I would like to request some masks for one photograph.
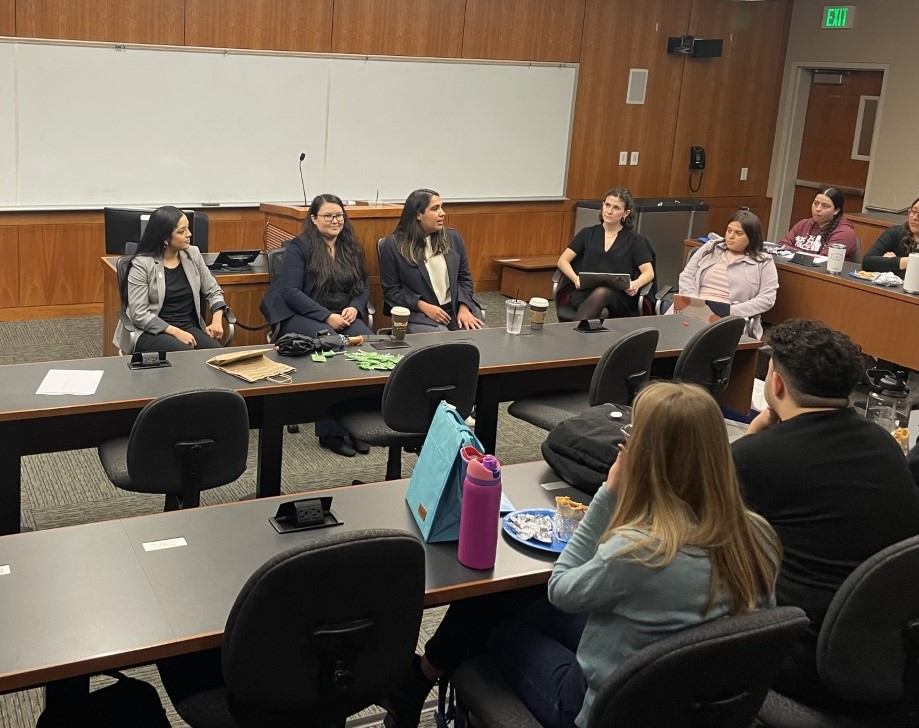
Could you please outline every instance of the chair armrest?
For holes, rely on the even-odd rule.
[[[235,337],[237,318],[234,312],[227,306],[224,309],[224,319],[227,324],[226,329],[226,339],[222,342],[224,346],[230,346]]]
[[[373,332],[373,323],[374,317],[376,310],[372,302],[368,301],[366,315],[367,313],[367,319],[366,323],[368,328]]]
[[[661,315],[663,312],[663,306],[666,299],[667,301],[667,296],[672,295],[673,287],[669,285],[665,285],[659,289],[655,296],[654,310],[656,315]]]

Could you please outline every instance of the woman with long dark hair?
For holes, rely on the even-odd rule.
[[[753,319],[753,335],[760,337],[762,333],[761,314],[771,309],[775,302],[778,283],[777,271],[772,256],[764,253],[762,227],[759,218],[751,212],[742,210],[732,216],[727,226],[724,241],[707,243],[693,253],[679,277],[679,293],[683,295],[731,304],[730,314]]]
[[[870,271],[889,271],[904,277],[910,253],[919,252],[919,197],[912,202],[907,214],[907,218],[903,225],[892,226],[883,232],[867,252],[861,264],[864,269]]]
[[[843,216],[845,199],[843,193],[834,187],[824,189],[816,195],[811,207],[812,216],[800,221],[791,228],[781,242],[782,247],[815,255],[827,256],[831,244],[842,244],[846,246],[845,260],[855,261],[859,259],[858,239],[851,222]]]
[[[635,399],[630,436],[552,571],[547,592],[538,597],[536,589],[469,599],[454,603],[399,688],[387,701],[386,728],[415,728],[426,695],[439,676],[484,649],[542,727],[565,728],[587,725],[594,700],[607,679],[630,655],[662,638],[698,624],[774,604],[774,585],[781,557],[780,542],[768,522],[745,507],[740,492],[721,411],[709,393],[696,385],[661,381],[646,386]]]
[[[439,193],[429,189],[419,189],[412,192],[405,201],[399,221],[393,233],[383,241],[380,253],[380,273],[385,302],[391,306],[402,306],[410,310],[408,332],[415,333],[461,329],[478,329],[483,327],[479,307],[473,297],[473,284],[465,243],[458,231],[445,226],[446,213]]]
[[[600,224],[584,228],[578,232],[558,260],[557,267],[576,287],[572,297],[572,304],[576,307],[578,320],[635,316],[639,314],[635,297],[641,288],[655,279],[650,242],[633,230],[631,216],[633,201],[630,191],[625,188],[613,188],[606,193],[599,216]],[[622,290],[602,285],[589,289],[582,288],[579,272],[626,273],[632,278],[627,289]]]
[[[223,334],[223,311],[226,307],[222,291],[207,267],[201,254],[191,243],[191,233],[186,215],[176,207],[163,206],[152,213],[130,267],[127,284],[128,302],[126,313],[137,331],[143,332],[135,343],[134,352],[180,351],[195,348],[217,348],[222,345],[215,339]],[[119,321],[112,342],[123,351],[130,351],[130,336]],[[212,314],[210,325],[205,323],[201,306],[202,296]]]
[[[264,296],[260,308],[267,321],[272,324],[280,323],[280,335],[290,332],[313,336],[324,330],[338,332],[347,336],[366,335],[372,333],[366,324],[369,290],[363,252],[340,198],[330,194],[321,194],[312,199],[301,233],[287,244],[280,276]],[[346,432],[329,419],[316,422],[316,433],[322,446],[348,458],[358,452],[370,452],[367,444],[350,438]]]

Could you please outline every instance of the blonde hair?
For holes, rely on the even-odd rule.
[[[781,555],[780,540],[766,521],[746,508],[742,500],[722,415],[711,394],[697,386],[673,382],[654,382],[641,391],[634,402],[632,435],[628,443],[628,456],[620,484],[617,505],[603,541],[620,531],[632,541],[615,556],[627,556],[652,569],[668,565],[683,546],[696,546],[708,551],[712,573],[707,601],[703,614],[709,610],[719,594],[727,598],[729,614],[755,610],[759,598],[772,592]]]

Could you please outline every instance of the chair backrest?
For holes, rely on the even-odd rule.
[[[387,237],[382,237],[377,240],[376,246],[377,260],[377,266],[379,271],[382,271],[381,261],[383,245]],[[383,314],[386,316],[391,316],[391,305],[385,298],[385,290],[383,293]]]
[[[245,401],[236,391],[223,389],[194,389],[163,396],[147,404],[137,416],[129,436],[126,456],[128,473],[134,491],[183,496],[183,508],[196,506],[199,491],[224,485],[239,478],[245,470],[248,453],[249,423]]]
[[[209,243],[209,216],[204,211],[194,211],[191,221],[192,231],[192,244],[196,246],[201,253],[208,253]]]
[[[919,572],[919,536],[914,536],[884,549],[864,562],[849,575],[832,600],[822,625],[817,647],[817,667],[824,685],[848,701],[879,705],[896,703],[907,697],[917,700],[917,657],[919,653],[919,589],[916,585],[916,576]]]
[[[625,726],[632,728],[709,728],[749,728],[766,696],[783,659],[807,628],[808,620],[803,611],[795,607],[780,607],[720,619],[688,629],[653,643],[630,657],[620,665],[599,692],[588,720],[588,728],[607,728]]]
[[[425,580],[424,550],[418,539],[404,531],[370,530],[339,533],[325,531],[328,537],[309,540],[269,560],[251,576],[238,595],[226,623],[221,657],[231,712],[241,726],[289,725],[299,715],[299,725],[344,724],[344,719],[387,695],[407,670],[416,644],[423,607]]]
[[[709,390],[714,395],[718,395],[725,390],[729,382],[732,365],[737,346],[745,328],[746,322],[742,317],[728,316],[708,326],[693,336],[684,348],[675,365],[673,379],[697,384]]]
[[[128,305],[128,295],[127,290],[128,276],[132,263],[134,255],[125,254],[117,259],[115,263],[116,271],[116,276],[118,287],[121,306],[121,310],[126,310]]]
[[[284,257],[286,250],[284,246],[272,248],[268,251],[267,258],[268,277],[269,285],[273,284],[280,276],[283,264]]]
[[[630,333],[611,346],[603,355],[595,368],[590,382],[588,400],[591,407],[608,402],[623,405],[629,405],[640,387],[648,380],[659,337],[659,331],[652,328],[643,328]]]
[[[464,418],[470,414],[475,400],[480,356],[478,348],[471,343],[461,342],[444,342],[412,350],[392,370],[383,391],[381,407],[384,421],[389,428],[404,433],[426,433],[439,401],[445,401],[454,406]]]

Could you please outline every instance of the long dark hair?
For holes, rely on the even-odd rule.
[[[633,208],[633,199],[629,188],[612,188],[604,195],[603,202],[607,198],[611,196],[619,198],[623,203],[625,211],[630,213],[621,219],[621,226],[626,229],[633,229],[633,224],[631,212]],[[602,209],[602,202],[601,204],[601,211],[599,215],[599,219],[601,223],[603,222]]]
[[[822,241],[823,245],[827,245],[831,235],[838,225],[843,216],[845,200],[843,193],[836,188],[830,187],[818,193],[827,196],[831,201],[836,209],[836,213],[823,227],[821,231]]]
[[[164,206],[155,210],[151,215],[135,254],[139,256],[148,256],[156,258],[162,257],[164,249],[170,240],[172,235],[185,213],[173,206]]]
[[[397,225],[393,233],[399,253],[413,266],[418,266],[424,259],[426,234],[417,218],[419,214],[423,214],[430,204],[432,197],[441,195],[434,190],[422,188],[411,192],[405,202]],[[430,234],[430,239],[433,255],[444,254],[449,251],[450,247],[446,226],[438,232]]]
[[[760,260],[764,259],[763,248],[764,241],[761,221],[756,215],[748,210],[739,210],[730,218],[729,222],[739,222],[750,243],[744,252],[755,260]]]
[[[900,257],[907,256],[912,252],[919,252],[919,244],[914,237],[909,225],[909,219],[907,215],[907,219],[902,227],[902,231],[897,243],[897,249],[893,252]],[[909,209],[913,209],[919,201],[919,197],[911,203]]]
[[[367,276],[363,249],[357,240],[342,200],[337,196],[330,194],[320,194],[312,199],[299,239],[308,266],[315,272],[318,291],[324,293],[336,293],[336,282],[346,277],[352,283],[349,291],[343,291],[354,297],[363,290]],[[342,228],[335,242],[335,259],[328,255],[325,241],[313,219],[318,216],[320,208],[327,203],[336,204],[341,208],[344,215]],[[336,267],[340,273],[336,277]],[[342,271],[348,275],[342,276]]]

